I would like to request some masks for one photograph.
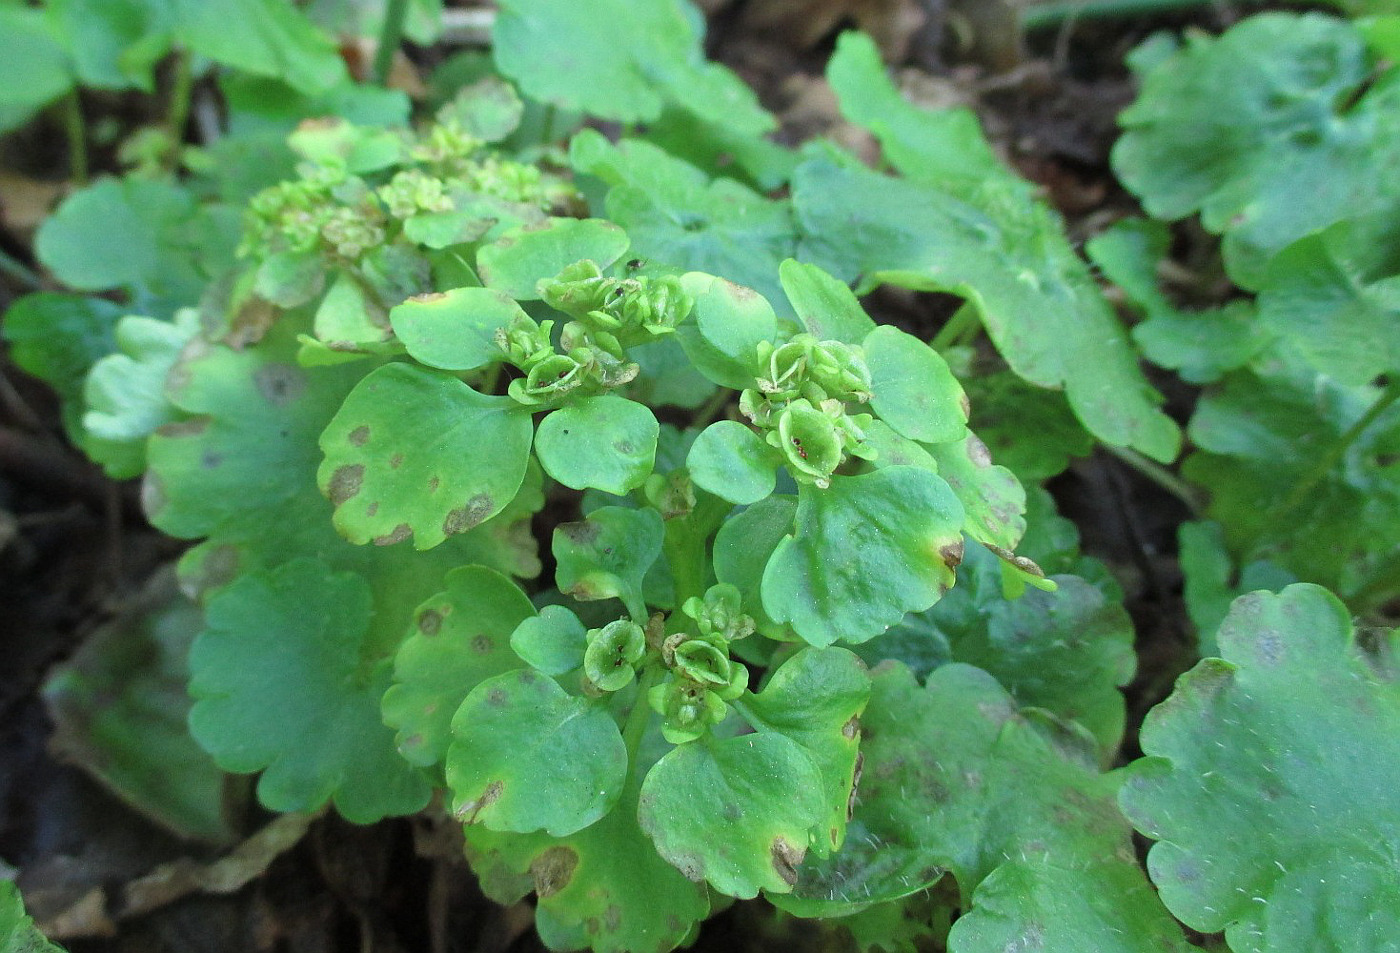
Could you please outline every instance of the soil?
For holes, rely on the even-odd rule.
[[[112,483],[63,440],[56,396],[5,361],[0,379],[0,652],[7,661],[0,671],[0,858],[19,869],[30,912],[75,953],[223,953],[227,951],[537,951],[528,902],[503,909],[484,899],[459,857],[451,826],[426,816],[360,827],[323,815],[291,849],[251,865],[246,886],[224,893],[192,888],[176,899],[135,895],[131,885],[158,868],[178,885],[224,853],[220,848],[177,837],[132,810],[82,768],[52,754],[53,719],[39,691],[47,675],[136,599],[151,577],[183,548],[150,528],[141,516],[136,485]],[[1191,25],[1217,30],[1245,11],[1222,3],[1187,16],[1079,23],[1021,38],[995,2],[933,0],[711,0],[709,53],[738,71],[782,119],[781,138],[793,142],[824,132],[869,153],[858,131],[842,126],[820,72],[840,29],[858,24],[876,35],[912,99],[974,106],[1004,156],[1043,189],[1080,240],[1136,208],[1108,171],[1115,116],[1134,94],[1123,55],[1155,29]],[[1140,675],[1127,692],[1133,725],[1190,662],[1175,554],[1175,527],[1185,516],[1178,502],[1114,458],[1099,454],[1077,463],[1049,486],[1064,513],[1080,525],[1086,552],[1105,560],[1123,582],[1139,632]],[[33,269],[32,228],[63,189],[62,134],[56,124],[13,138],[1,148],[0,199],[5,205],[0,250]],[[781,918],[763,904],[738,904],[706,923],[696,950],[844,949],[850,940],[831,928]],[[877,317],[930,335],[950,313],[948,298],[883,291],[867,302]],[[274,820],[251,805],[229,822],[246,837]],[[1163,378],[1170,408],[1184,421],[1195,395]],[[0,274],[0,311],[27,288],[7,274]],[[88,104],[121,117],[131,104],[103,98]],[[230,803],[252,804],[244,782],[236,782]],[[1183,233],[1178,256],[1189,262],[1195,238]]]

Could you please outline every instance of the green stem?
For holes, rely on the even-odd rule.
[[[1383,392],[1361,417],[1346,430],[1326,453],[1322,455],[1282,502],[1270,510],[1264,522],[1265,526],[1277,525],[1278,521],[1291,514],[1328,475],[1358,438],[1393,404],[1400,399],[1400,380],[1391,380]]]
[[[933,339],[930,346],[941,353],[956,344],[965,343],[964,339],[976,334],[982,325],[976,307],[970,304],[963,304],[940,330]]]
[[[0,248],[0,272],[5,274],[31,289],[38,290],[42,285],[42,281],[38,275],[22,263]]]
[[[78,92],[75,88],[64,100],[63,113],[69,150],[70,173],[74,181],[80,186],[87,184],[89,176],[89,166],[86,136],[86,126]]]
[[[172,152],[168,162],[171,168],[178,166],[181,149],[185,139],[185,129],[189,118],[194,80],[190,53],[182,50],[177,54],[174,68],[167,119],[167,127],[172,141]]]
[[[401,43],[408,6],[407,0],[389,0],[381,32],[379,46],[376,52],[373,64],[373,79],[378,85],[386,86],[390,74],[394,57]]]
[[[1195,518],[1201,517],[1202,507],[1194,489],[1174,473],[1132,449],[1103,444],[1105,450],[1183,502]]]
[[[634,773],[632,769],[636,765],[642,739],[653,714],[647,697],[650,690],[658,681],[665,670],[659,663],[659,658],[653,657],[645,666],[639,684],[635,702],[625,721],[622,734],[628,755],[629,773]]]
[[[732,400],[734,394],[728,388],[720,387],[716,391],[697,412],[691,426],[695,429],[703,429],[716,419]]]
[[[1034,3],[1022,9],[1020,22],[1023,30],[1032,31],[1053,28],[1070,19],[1125,18],[1170,12],[1214,5],[1215,0],[1048,0],[1042,3]]]

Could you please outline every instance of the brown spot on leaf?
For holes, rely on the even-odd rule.
[[[961,538],[956,541],[945,545],[939,548],[939,555],[943,562],[950,568],[958,566],[962,561],[964,553],[964,543]]]
[[[787,843],[783,837],[777,837],[773,842],[770,853],[772,864],[775,870],[783,881],[789,885],[796,885],[798,878],[797,867],[801,864],[805,856],[805,847],[796,847]]]
[[[417,626],[420,632],[429,637],[436,635],[440,630],[443,620],[443,614],[436,610],[426,610],[420,614],[417,620]]]
[[[860,723],[858,715],[853,715],[842,727],[842,735],[848,740],[854,740],[859,732]]]
[[[205,417],[190,419],[168,423],[157,428],[156,433],[163,437],[176,438],[192,437],[203,434],[208,428],[211,419]]]
[[[494,649],[495,645],[494,639],[485,634],[477,634],[471,641],[471,646],[474,651],[480,654],[488,654]]]
[[[222,455],[213,451],[206,450],[201,456],[200,461],[201,466],[205,469],[217,469],[221,464],[223,459]]]
[[[970,404],[968,396],[965,392],[960,392],[959,397],[959,403],[961,414],[964,420],[968,419],[970,415]]]
[[[478,798],[460,805],[453,814],[462,824],[469,824],[474,823],[480,812],[500,799],[504,783],[498,780],[490,783],[485,790]]]
[[[409,302],[425,304],[431,303],[445,299],[448,297],[446,293],[438,292],[429,292],[412,296],[408,300]]]
[[[409,525],[405,523],[400,523],[391,532],[374,538],[373,541],[374,545],[383,546],[392,545],[401,542],[406,539],[411,535],[412,531]]]
[[[570,847],[559,845],[548,848],[531,862],[529,871],[534,883],[536,892],[541,899],[554,895],[564,889],[571,881],[579,860],[577,852]]]
[[[440,486],[440,477],[434,476],[428,480],[428,489],[429,493],[433,493],[437,491]]]
[[[263,365],[254,375],[254,383],[258,390],[267,401],[275,405],[282,406],[294,401],[304,392],[306,385],[306,375],[301,369],[293,365],[278,363]]]
[[[601,529],[597,523],[585,520],[580,522],[563,523],[556,528],[556,532],[562,535],[569,541],[579,546],[585,546],[590,545],[598,539]]]
[[[493,688],[487,694],[486,698],[487,704],[493,707],[503,707],[507,700],[507,695],[501,688]]]
[[[389,463],[390,467],[395,470],[399,469],[402,465],[404,458],[401,453],[396,453],[391,456]]]
[[[355,496],[360,490],[365,469],[363,465],[356,464],[339,467],[332,475],[326,489],[326,495],[333,505],[338,506]]]
[[[969,434],[966,445],[969,459],[979,468],[986,468],[992,465],[991,453],[985,443],[974,434]]]
[[[365,516],[371,518],[376,515],[380,507],[380,501],[374,501],[365,509]]]
[[[855,760],[850,790],[847,801],[846,817],[848,821],[852,819],[857,801],[859,787],[863,772],[864,754],[858,750]]]
[[[366,425],[360,425],[350,432],[348,436],[348,441],[354,446],[361,447],[368,441],[370,434],[370,428]]]
[[[206,551],[203,559],[199,564],[199,574],[189,581],[197,592],[205,592],[222,586],[233,580],[237,574],[240,560],[239,553],[234,546],[225,544],[212,547]]]
[[[473,497],[463,506],[449,511],[444,520],[442,528],[445,535],[452,535],[466,532],[478,525],[490,516],[494,507],[494,500],[490,495],[482,493]]]

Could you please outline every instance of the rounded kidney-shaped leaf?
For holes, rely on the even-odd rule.
[[[1400,820],[1392,806],[1400,781],[1400,695],[1394,668],[1395,633],[1379,637],[1374,651],[1357,644],[1347,608],[1324,588],[1297,583],[1276,594],[1258,592],[1238,598],[1216,636],[1222,659],[1205,659],[1179,681],[1172,695],[1148,715],[1140,738],[1146,757],[1134,764],[1119,797],[1124,811],[1140,831],[1160,841],[1149,851],[1148,869],[1168,907],[1190,927],[1206,932],[1225,931],[1232,949],[1278,953],[1302,949],[1360,953],[1389,948],[1400,935],[1400,883],[1394,872]]]
[[[321,436],[320,445],[325,457],[317,473],[318,485],[335,507],[334,524],[353,543],[391,544],[413,535],[416,549],[429,549],[453,534],[466,532],[502,510],[513,498],[523,482],[533,433],[531,418],[509,398],[482,395],[451,375],[396,362],[376,369],[357,385]]]
[[[687,743],[666,754],[650,771],[642,787],[638,816],[642,828],[651,836],[660,855],[693,880],[706,880],[721,893],[741,898],[755,897],[760,889],[782,893],[790,891],[797,878],[796,869],[805,855],[810,829],[824,818],[821,771],[801,745],[781,734],[763,732],[716,741]]]
[[[441,761],[449,747],[451,718],[469,691],[484,679],[519,668],[519,660],[511,649],[512,632],[523,622],[534,617],[534,608],[521,589],[500,573],[482,566],[465,566],[446,575],[446,589],[418,607],[410,633],[395,656],[394,684],[385,694],[382,706],[385,723],[396,730],[400,753],[412,763],[425,766]]]
[[[871,375],[872,409],[901,436],[927,443],[940,443],[962,439],[966,433],[968,404],[962,388],[941,356],[919,339],[888,325],[875,328],[865,337],[863,343]]]
[[[426,365],[447,370],[471,370],[502,359],[506,356],[494,339],[496,331],[509,325],[514,318],[527,316],[510,296],[500,291],[483,288],[459,288],[444,292],[418,295],[390,310],[390,321],[395,333],[414,359]]]
[[[776,474],[781,458],[751,429],[736,421],[718,421],[697,435],[686,460],[691,478],[697,486],[732,503],[743,505],[753,504],[771,495],[776,487]]]
[[[422,809],[430,794],[425,780],[395,753],[391,732],[380,720],[379,702],[391,677],[387,663],[366,670],[359,655],[371,608],[371,588],[356,574],[332,572],[316,559],[300,558],[273,570],[244,575],[210,598],[206,607],[206,628],[197,638],[190,655],[192,708],[189,721],[192,734],[225,770],[242,773],[264,770],[258,784],[258,797],[270,810],[314,811],[331,798],[344,817],[361,824]]]
[[[641,485],[652,472],[660,427],[651,411],[640,403],[612,395],[604,395],[585,399],[550,413],[539,426],[535,449],[541,465],[550,476],[572,489],[598,489],[620,496]]]
[[[520,226],[505,233],[494,242],[481,248],[477,256],[478,270],[484,284],[517,300],[534,300],[540,297],[537,286],[541,279],[553,278],[567,266],[586,259],[594,261],[601,269],[606,269],[626,252],[629,242],[626,233],[614,223],[601,219],[549,218],[542,222]]]
[[[527,833],[541,829],[554,836],[569,835],[597,821],[618,801],[626,774],[629,755],[617,725],[601,701],[569,696],[554,680],[532,670],[520,669],[483,681],[467,696],[451,721],[454,739],[447,753],[447,782],[453,793],[453,811],[465,823],[480,823],[494,830]]]
[[[900,620],[906,612],[927,610],[954,582],[954,568],[962,558],[964,510],[945,481],[929,471],[913,466],[895,466],[857,477],[836,477],[825,491],[806,484],[800,488],[795,534],[782,539],[763,572],[762,603],[772,620],[789,623],[809,644],[824,646],[841,639],[857,644],[880,634]]]

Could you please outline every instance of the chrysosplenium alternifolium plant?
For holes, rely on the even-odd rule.
[[[1020,488],[967,429],[968,401],[942,357],[921,340],[870,320],[848,287],[816,266],[787,260],[777,275],[786,300],[775,301],[718,276],[639,256],[618,224],[578,214],[581,196],[564,178],[489,151],[514,123],[490,82],[448,108],[419,136],[330,122],[305,125],[291,140],[303,159],[299,176],[253,198],[240,254],[247,263],[203,321],[183,322],[184,351],[166,348],[152,373],[168,373],[166,423],[148,440],[147,511],[172,535],[206,539],[183,559],[183,576],[205,601],[208,623],[192,654],[193,733],[229,771],[262,771],[258,794],[275,810],[311,810],[329,798],[354,821],[419,810],[440,787],[489,890],[504,897],[524,875],[540,896],[540,929],[553,945],[647,950],[679,944],[710,907],[708,887],[736,898],[792,892],[805,858],[831,856],[842,846],[859,770],[860,720],[872,687],[864,663],[849,650],[935,602],[952,586],[967,535],[1002,555],[1005,584],[1052,586],[1012,550],[1022,530]],[[548,495],[575,502],[582,490],[582,512],[552,528],[553,579],[520,588],[543,570],[530,527]]]

